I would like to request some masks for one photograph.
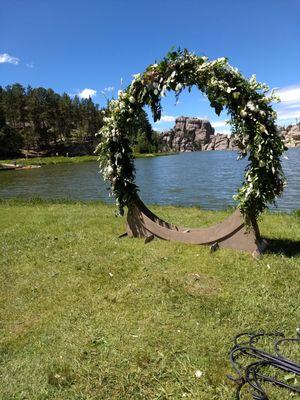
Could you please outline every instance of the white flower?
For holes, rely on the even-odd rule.
[[[253,102],[251,101],[250,101],[246,104],[247,108],[248,108],[252,111],[256,110],[255,109],[255,106]]]
[[[256,76],[254,73],[249,80],[249,83],[252,85],[256,85],[258,83],[256,77]]]
[[[158,93],[159,93],[157,89],[154,90],[154,95],[158,95]]]
[[[174,78],[176,75],[176,71],[174,70],[171,74],[170,78]]]
[[[196,370],[195,373],[195,377],[199,379],[200,378],[202,377],[203,373],[202,371],[198,370]]]
[[[107,165],[106,172],[109,176],[110,175],[114,172],[113,168],[110,164],[108,167]]]
[[[180,91],[182,87],[182,84],[180,83],[179,82],[176,86],[175,91]]]
[[[228,87],[226,91],[228,93],[230,93],[236,89],[236,87],[233,88],[229,87]]]
[[[131,95],[129,99],[130,103],[134,104],[132,103],[135,103],[135,98],[132,96]]]
[[[109,276],[112,277],[113,277],[113,273],[109,272]]]

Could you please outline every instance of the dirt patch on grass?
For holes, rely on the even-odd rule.
[[[26,319],[16,322],[10,326],[9,333],[13,335],[17,335],[22,333],[28,329],[32,328],[38,321],[40,319],[36,316],[31,316],[27,319]]]
[[[211,295],[215,294],[218,290],[218,283],[212,278],[203,274],[195,273],[191,273],[187,275],[185,284],[185,288],[190,295],[196,296],[207,295]]]

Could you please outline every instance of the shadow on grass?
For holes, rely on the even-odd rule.
[[[281,254],[288,257],[300,256],[300,241],[298,240],[286,239],[267,238],[265,238],[268,242],[267,253],[277,254]]]

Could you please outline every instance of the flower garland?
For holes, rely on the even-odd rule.
[[[267,96],[269,89],[265,84],[258,83],[254,74],[248,81],[236,68],[230,66],[226,58],[220,58],[210,62],[207,57],[198,56],[185,50],[171,51],[161,62],[150,65],[143,74],[135,74],[132,82],[125,91],[119,90],[118,99],[110,101],[108,107],[103,126],[98,134],[100,138],[100,143],[95,152],[99,154],[100,168],[105,180],[110,181],[110,194],[115,196],[119,212],[123,216],[125,206],[129,205],[139,190],[135,183],[134,158],[130,144],[134,135],[134,124],[135,116],[140,109],[146,105],[150,106],[155,121],[160,119],[162,110],[160,99],[169,91],[175,91],[176,97],[187,87],[190,91],[193,85],[208,97],[210,104],[218,115],[225,109],[231,116],[230,123],[232,128],[232,132],[241,145],[240,158],[248,156],[249,162],[245,170],[244,182],[242,186],[234,197],[248,224],[262,213],[269,203],[274,203],[276,197],[281,194],[285,185],[285,181],[280,158],[285,149],[283,141],[277,133],[275,122],[276,114],[271,105],[272,101],[277,100],[273,93]]]

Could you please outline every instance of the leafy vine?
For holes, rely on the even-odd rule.
[[[146,105],[150,107],[155,121],[160,119],[162,111],[161,98],[165,96],[168,91],[174,91],[177,97],[185,87],[190,90],[194,85],[206,96],[218,116],[225,109],[230,116],[230,121],[232,132],[241,144],[239,158],[248,157],[243,184],[234,197],[247,223],[259,217],[269,203],[274,203],[277,196],[281,194],[285,185],[285,179],[281,165],[281,156],[285,149],[284,143],[278,134],[275,123],[276,114],[271,105],[276,98],[272,93],[268,95],[269,89],[265,84],[259,83],[254,75],[249,79],[245,78],[237,69],[231,66],[226,58],[220,58],[210,62],[207,57],[198,56],[185,50],[171,51],[161,62],[148,66],[144,73],[135,75],[133,80],[126,90],[118,92],[118,98],[109,102],[107,114],[104,119],[104,124],[99,133],[100,142],[95,152],[99,154],[100,168],[105,180],[110,181],[110,194],[115,196],[117,206],[120,214],[124,214],[124,207],[129,205],[139,191],[135,181],[134,158],[130,143],[134,132],[134,121],[138,111]]]

